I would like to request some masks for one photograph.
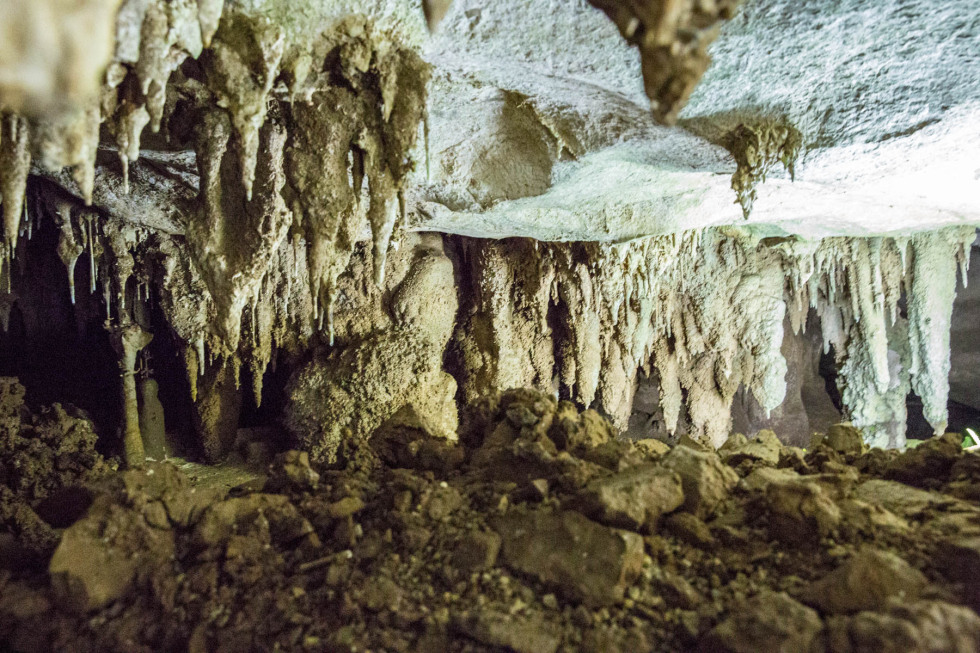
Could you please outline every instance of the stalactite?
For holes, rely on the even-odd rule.
[[[90,283],[90,295],[96,292],[98,278],[99,260],[103,253],[104,249],[99,241],[97,227],[96,228],[97,216],[93,213],[85,215],[84,230],[85,239],[88,250]]]
[[[25,195],[28,174],[30,169],[31,157],[29,149],[29,128],[26,120],[13,114],[0,115],[0,196],[2,200],[4,240],[12,250],[16,248],[19,232],[22,212],[26,210]]]
[[[66,267],[71,303],[75,305],[76,297],[74,275],[77,260],[85,249],[76,233],[72,215],[72,208],[71,204],[63,202],[57,205],[56,214],[58,220],[59,236],[57,251],[58,255]]]
[[[602,410],[622,429],[628,421],[638,369],[655,369],[660,379],[661,406],[668,429],[674,430],[684,407],[694,437],[718,445],[728,436],[730,405],[739,387],[747,388],[766,412],[784,402],[786,363],[780,350],[786,315],[793,330],[802,330],[811,306],[819,315],[826,349],[836,351],[848,416],[864,429],[872,442],[899,447],[904,440],[904,401],[910,387],[930,395],[929,415],[941,428],[945,413],[945,370],[941,354],[948,355],[948,319],[956,273],[956,252],[974,237],[971,228],[914,237],[911,266],[906,275],[903,238],[832,238],[811,242],[794,239],[756,240],[749,232],[733,229],[712,230],[645,239],[624,245],[547,244],[524,247],[514,242],[498,250],[492,243],[465,250],[477,294],[457,335],[465,366],[488,370],[463,379],[464,395],[506,384],[525,363],[508,357],[508,344],[525,349],[529,341],[514,331],[525,313],[516,309],[530,299],[512,278],[543,276],[534,269],[549,270],[549,291],[534,295],[535,314],[547,315],[551,304],[560,327],[546,336],[553,342],[548,355],[566,396]],[[897,314],[904,283],[914,285],[917,269],[925,301],[911,293],[909,327]],[[543,379],[521,376],[521,383],[548,389]],[[925,329],[926,316],[939,316]],[[500,334],[489,339],[480,333]]]
[[[206,283],[216,309],[214,330],[221,340],[221,356],[237,355],[241,332],[242,312],[251,298],[256,296],[259,288],[288,232],[293,216],[285,205],[281,192],[286,182],[283,159],[287,133],[280,123],[266,122],[261,137],[263,155],[256,169],[256,192],[251,200],[245,197],[230,137],[231,125],[226,115],[221,110],[207,114],[199,136],[198,161],[201,173],[201,195],[202,217],[188,226],[187,239],[198,270]]]
[[[266,120],[270,92],[279,72],[286,45],[286,35],[282,28],[263,16],[253,17],[236,13],[219,28],[208,54],[207,76],[210,89],[215,93],[218,106],[228,110],[238,139],[239,164],[246,199],[251,201],[260,144],[259,134]]]
[[[974,237],[973,230],[950,231],[915,235],[911,242],[911,258],[908,285],[909,342],[911,351],[912,388],[922,399],[925,418],[939,435],[945,431],[947,421],[948,381],[950,362],[949,337],[953,302],[956,288],[957,262],[951,252],[956,252],[962,243],[971,243]]]

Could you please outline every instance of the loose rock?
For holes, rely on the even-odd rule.
[[[638,535],[601,526],[572,511],[550,512],[542,509],[525,514],[512,512],[493,522],[502,539],[502,557],[505,563],[517,571],[537,578],[546,584],[554,586],[569,598],[593,605],[606,605],[621,601],[626,586],[639,575],[643,557],[643,542]]]
[[[861,551],[833,572],[811,585],[803,594],[803,600],[819,609],[824,613],[837,614],[884,610],[891,599],[910,600],[916,599],[929,581],[922,573],[894,554],[869,548]]]
[[[683,509],[703,519],[709,516],[734,487],[738,481],[738,475],[731,469],[723,464],[716,454],[699,451],[686,446],[677,446],[668,455],[664,456],[660,463],[664,468],[678,474],[682,482],[684,497]]]
[[[684,503],[684,495],[680,477],[656,465],[644,465],[629,469],[623,472],[592,481],[580,495],[579,500],[585,513],[597,521],[617,527],[646,532],[654,531],[662,515],[673,511]]]
[[[763,651],[777,653],[802,653],[820,651],[819,634],[823,627],[817,612],[797,602],[784,593],[766,592],[755,597],[734,615],[708,633],[701,643],[701,650],[723,653],[757,653]]]

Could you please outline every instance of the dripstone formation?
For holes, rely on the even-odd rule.
[[[884,0],[872,13],[861,0],[365,0],[3,0],[0,17],[0,649],[27,650],[583,651],[980,651],[980,466],[967,427],[980,431],[980,297],[977,293],[980,213],[980,25],[974,0]]]

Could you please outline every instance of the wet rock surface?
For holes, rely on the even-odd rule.
[[[462,413],[458,443],[437,436],[420,416],[404,411],[371,434],[339,443],[337,464],[318,464],[298,450],[278,455],[264,477],[234,488],[193,481],[169,463],[150,463],[145,469],[114,473],[108,463],[52,469],[27,486],[8,472],[0,486],[6,507],[0,525],[0,646],[11,650],[148,651],[154,650],[439,651],[907,651],[976,651],[980,645],[976,568],[980,559],[980,506],[959,497],[979,484],[975,454],[951,451],[941,439],[919,454],[885,452],[835,444],[829,437],[805,453],[762,439],[738,441],[718,454],[690,446],[656,447],[615,440],[603,419],[544,394],[520,390],[482,398]],[[17,446],[56,449],[59,442],[74,442],[72,456],[86,452],[86,438],[69,439],[89,422],[75,416],[29,439],[20,425]],[[32,543],[24,511],[47,536],[48,546],[25,556]],[[927,480],[907,476],[895,477],[896,464],[923,470]],[[19,408],[22,424],[38,418]]]

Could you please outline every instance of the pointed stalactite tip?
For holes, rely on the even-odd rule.
[[[451,6],[453,0],[423,0],[423,9],[430,33],[434,33]]]

